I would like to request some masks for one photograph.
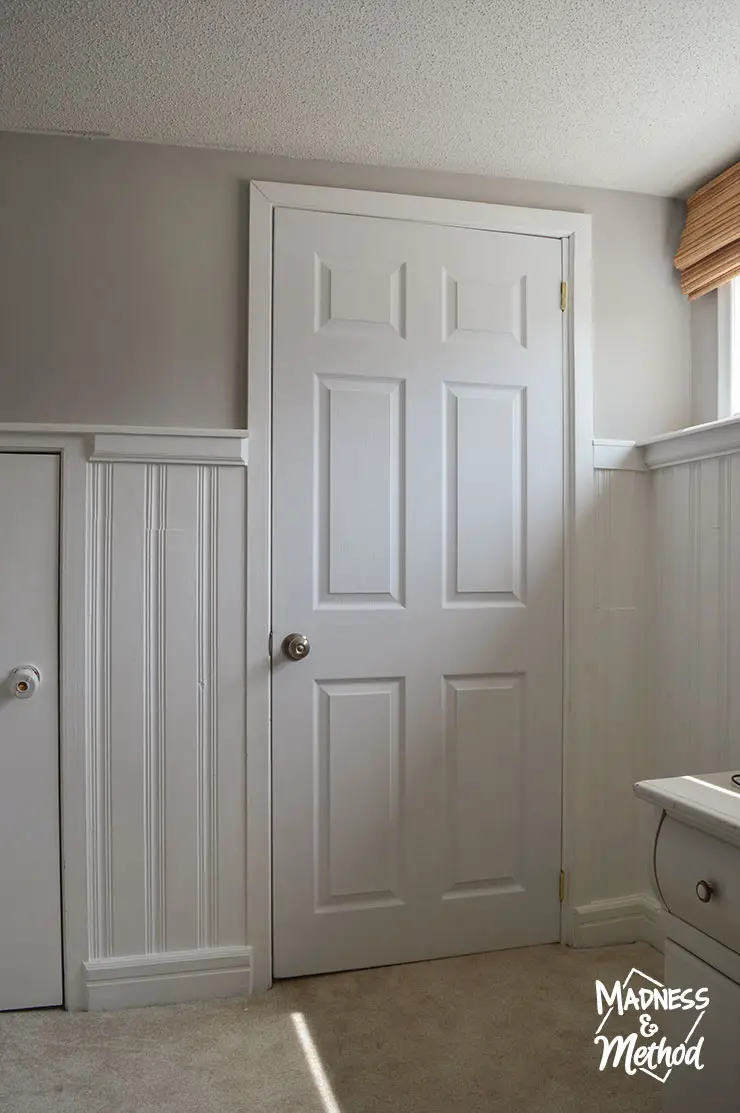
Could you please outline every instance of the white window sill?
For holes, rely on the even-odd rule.
[[[740,415],[727,419],[710,422],[661,435],[641,443],[637,447],[641,449],[646,468],[653,469],[736,453],[740,453]]]

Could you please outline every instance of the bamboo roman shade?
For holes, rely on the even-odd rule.
[[[688,201],[686,222],[674,262],[681,275],[681,289],[692,301],[740,275],[740,163],[737,163],[695,192]]]

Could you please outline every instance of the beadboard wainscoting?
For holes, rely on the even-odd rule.
[[[60,528],[59,703],[64,982],[64,1005],[71,1010],[153,1004],[251,992],[254,965],[247,924],[246,688],[247,432],[236,430],[0,424],[0,449],[7,452],[56,454],[60,470]]]
[[[591,704],[593,761],[583,768],[581,862],[581,883],[574,907],[574,942],[586,945],[644,939],[660,947],[662,939],[651,867],[657,811],[633,799],[632,782],[644,779],[740,768],[740,570],[740,419],[736,418],[661,436],[640,446],[614,441],[594,443],[594,524],[596,559],[593,686]]]
[[[657,468],[653,474],[653,516],[656,528],[655,595],[655,732],[657,767],[652,776],[671,776],[740,768],[740,525],[740,454],[735,453]]]
[[[239,456],[229,459],[228,448],[215,440],[159,437],[96,436],[87,474],[87,829],[89,961],[84,965],[89,1008],[249,992],[250,955],[246,937],[245,878],[245,600],[246,475]]]
[[[632,792],[633,783],[641,769],[646,777],[650,771],[649,745],[650,653],[649,643],[650,523],[649,515],[650,477],[644,471],[595,470],[595,528],[597,544],[595,680],[593,732],[598,741],[593,772],[594,802],[590,890],[596,900],[644,891],[649,867],[641,852],[644,832],[640,821],[644,812]]]
[[[635,780],[654,775],[650,727],[651,683],[651,563],[652,557],[651,480],[640,451],[632,442],[600,441],[594,443],[594,492],[592,524],[596,556],[595,565],[592,686],[590,703],[592,748],[583,769],[581,858],[579,891],[574,906],[574,941],[577,945],[596,946],[641,939],[660,944],[656,922],[657,906],[649,874],[652,816],[634,797],[632,787]]]
[[[5,450],[61,453],[61,779],[65,928],[65,1004],[70,1008],[108,1008],[243,994],[270,984],[270,941],[254,909],[269,891],[270,846],[249,836],[255,808],[269,809],[269,800],[247,795],[246,761],[267,762],[267,725],[249,709],[247,680],[268,668],[267,637],[251,636],[252,672],[247,644],[247,500],[246,435],[240,431],[138,430],[11,426],[1,429]],[[595,557],[589,584],[588,646],[584,676],[589,748],[578,752],[566,807],[573,845],[565,894],[567,940],[580,946],[644,939],[660,944],[649,870],[653,816],[632,798],[634,780],[740,762],[740,700],[731,689],[740,654],[740,537],[740,455],[647,471],[644,454],[628,443],[602,442],[594,447],[593,489],[581,519]],[[245,716],[252,713],[249,753]]]

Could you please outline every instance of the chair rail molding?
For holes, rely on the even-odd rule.
[[[643,453],[635,441],[628,440],[597,439],[593,440],[593,465],[595,470],[647,471]]]
[[[81,442],[86,458],[92,462],[136,462],[191,463],[244,466],[248,463],[248,431],[244,429],[193,429],[174,427],[148,427],[80,424],[0,423],[0,448],[4,442],[22,444],[32,449],[34,443],[39,445],[39,438],[76,438]]]
[[[740,415],[723,420],[711,422],[664,434],[641,443],[640,447],[643,452],[646,465],[651,470],[668,466],[684,464],[740,452]]]
[[[172,434],[127,432],[123,433],[95,433],[90,439],[89,460],[93,462],[157,462],[175,464],[188,464],[193,463],[217,465],[245,466],[247,462],[248,438],[239,434],[231,435],[194,435],[182,432]]]

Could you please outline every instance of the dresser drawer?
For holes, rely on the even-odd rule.
[[[667,908],[674,916],[687,922],[735,951],[740,953],[740,848],[666,816],[657,835],[655,853],[655,873],[659,891]]]
[[[701,1036],[705,1040],[700,1054],[703,1071],[681,1065],[672,1070],[665,1083],[663,1113],[737,1113],[740,1106],[740,1057],[738,1053],[738,1033],[740,1029],[740,986],[668,938],[665,950],[665,985],[674,988],[705,988],[708,992],[709,1004],[690,1043],[695,1044]],[[661,1032],[672,1047],[683,1042],[699,1016],[699,1012],[676,1010],[660,1014]]]

